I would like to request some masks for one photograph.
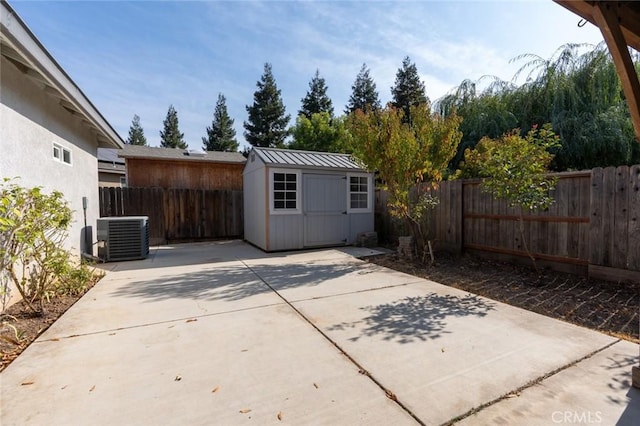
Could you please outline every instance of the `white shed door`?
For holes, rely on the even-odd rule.
[[[303,195],[304,201],[303,205],[304,223],[304,247],[336,245],[346,244],[348,232],[348,220],[346,212],[346,177],[337,175],[303,174]]]

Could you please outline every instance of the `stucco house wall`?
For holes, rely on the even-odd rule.
[[[87,197],[88,202],[87,215],[87,224],[94,225],[99,216],[98,193],[98,178],[96,154],[97,146],[91,133],[87,128],[82,126],[80,119],[72,116],[11,63],[2,57],[1,67],[0,120],[1,135],[0,176],[9,178],[18,177],[17,183],[25,187],[42,186],[47,193],[56,190],[62,192],[74,212],[74,218],[65,247],[79,255],[83,247],[82,228],[84,227],[82,197]],[[71,165],[57,160],[53,157],[53,146],[54,142],[71,151]]]
[[[28,188],[39,186],[45,192],[60,191],[73,211],[73,218],[64,247],[78,256],[96,241],[95,225],[99,214],[97,147],[121,149],[124,144],[121,138],[44,47],[8,3],[2,1],[0,5],[0,178],[15,178],[15,183]],[[87,198],[86,223],[93,231],[89,242],[85,237],[83,200]],[[15,302],[17,291],[11,291],[13,298],[8,304]]]

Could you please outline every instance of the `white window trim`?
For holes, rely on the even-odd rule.
[[[269,210],[271,215],[287,215],[302,214],[301,202],[302,204],[301,195],[302,175],[300,170],[290,169],[269,169],[269,191],[268,195],[269,203]],[[274,209],[274,199],[273,195],[274,191],[274,173],[279,173],[296,174],[296,209]]]
[[[373,212],[373,182],[372,175],[367,173],[347,173],[347,186],[346,190],[347,206],[347,213],[369,213]],[[350,181],[351,177],[367,177],[367,208],[351,208],[351,198]]]
[[[66,165],[71,166],[73,165],[73,159],[72,150],[65,147],[59,143],[53,142],[52,146],[53,148],[52,152],[52,156],[53,160]],[[68,153],[69,158],[69,162],[64,161],[65,152]],[[57,148],[59,155],[57,158],[53,153]]]

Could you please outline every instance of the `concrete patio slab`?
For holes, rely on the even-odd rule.
[[[337,350],[285,304],[203,317],[189,322],[182,320],[52,341],[47,332],[2,374],[2,425],[59,425],[82,424],[103,425],[164,424],[171,425],[238,424],[251,421],[257,424],[334,424],[338,421],[345,424],[415,424],[414,420],[392,401]]]
[[[628,426],[637,426],[640,420],[640,390],[631,387],[631,366],[638,364],[638,345],[625,341],[621,341],[584,361],[568,368],[545,380],[521,392],[484,409],[460,422],[461,425],[502,425],[525,424],[533,426],[555,424],[594,424]]]
[[[228,261],[216,263],[185,266],[148,268],[137,271],[130,270],[110,272],[102,281],[65,314],[66,321],[54,323],[47,333],[56,337],[85,334],[141,326],[156,323],[272,305],[284,302],[239,261]]]
[[[434,283],[424,280],[406,286],[385,288],[365,293],[347,294],[328,298],[295,302],[295,306],[384,386],[395,394],[402,403],[427,424],[440,424],[455,418],[478,406],[490,401],[616,341],[611,337]],[[384,273],[376,277],[384,280]]]
[[[264,265],[251,265],[251,269],[274,289],[289,301],[295,301],[333,296],[343,294],[365,291],[392,286],[405,285],[421,281],[417,277],[391,270],[371,263],[367,263],[341,253],[339,257],[277,265],[272,264]],[[383,273],[384,279],[377,278]]]
[[[416,424],[437,424],[450,421],[561,368],[560,372],[523,391],[519,397],[499,401],[463,421],[469,424],[549,424],[549,414],[558,410],[582,413],[586,407],[602,415],[604,425],[610,418],[623,424],[639,424],[636,392],[628,390],[631,365],[638,362],[638,346],[595,332],[365,262],[352,257],[369,255],[376,250],[352,248],[266,254],[237,240],[155,248],[147,260],[103,265],[111,271],[1,374],[1,424],[238,424],[250,421],[259,424]],[[586,356],[574,367],[565,368]]]

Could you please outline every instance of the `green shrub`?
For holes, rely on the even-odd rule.
[[[56,287],[71,270],[70,261],[72,257],[68,252],[61,248],[67,236],[67,231],[72,219],[72,212],[62,193],[55,191],[46,195],[40,187],[28,188],[20,186],[8,179],[4,179],[0,184],[0,269],[5,277],[0,281],[3,295],[7,296],[9,280],[15,285],[27,306],[36,313],[44,312],[44,302],[56,294]],[[74,272],[70,274],[75,278],[66,281],[77,282],[83,277],[83,273]]]

